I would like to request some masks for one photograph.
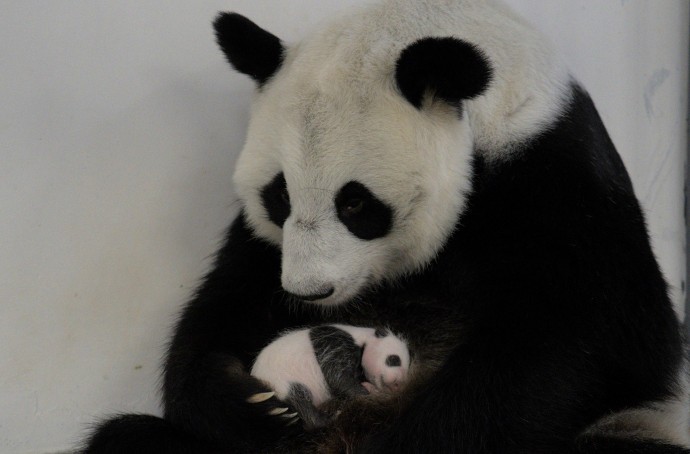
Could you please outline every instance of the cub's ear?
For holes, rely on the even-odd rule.
[[[414,106],[419,109],[427,90],[434,96],[454,105],[458,105],[463,100],[472,98],[482,93],[488,85],[492,76],[492,70],[488,61],[476,47],[460,39],[449,37],[428,37],[414,42],[402,51],[396,64],[396,82],[403,96]]]
[[[235,13],[220,13],[213,23],[218,44],[232,66],[238,71],[252,77],[261,86],[277,71],[283,60],[283,54],[284,48],[279,38],[270,33],[243,16]]]

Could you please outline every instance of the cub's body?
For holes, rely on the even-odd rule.
[[[301,418],[309,429],[326,425],[333,411],[324,411],[322,407],[334,397],[345,400],[370,393],[395,392],[401,389],[406,378],[410,362],[409,352],[404,342],[388,330],[337,324],[319,326],[286,332],[274,340],[259,353],[251,369],[251,375],[268,384],[278,398],[293,407],[298,413],[287,413],[288,407],[279,408],[275,413],[292,418]]]

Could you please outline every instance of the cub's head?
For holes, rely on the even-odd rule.
[[[245,146],[239,158],[234,178],[246,218],[256,234],[282,248],[282,287],[300,299],[331,305],[343,303],[357,296],[365,288],[423,267],[434,257],[450,234],[462,209],[470,183],[473,140],[463,107],[464,101],[479,96],[492,78],[489,63],[475,47],[458,38],[440,37],[416,39],[383,32],[371,35],[370,24],[355,22],[344,28],[329,28],[308,40],[290,47],[242,16],[230,13],[220,14],[214,25],[220,46],[234,68],[252,77],[258,85]]]
[[[378,328],[372,338],[367,339],[362,348],[362,358],[361,363],[366,381],[373,386],[365,386],[370,392],[384,390],[394,391],[400,389],[406,381],[410,365],[410,353],[405,342],[387,329]]]

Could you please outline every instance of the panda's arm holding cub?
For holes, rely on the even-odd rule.
[[[284,407],[264,384],[249,375],[249,368],[256,353],[280,331],[286,328],[289,318],[279,314],[281,306],[274,307],[271,302],[278,297],[280,257],[277,248],[253,238],[241,214],[231,226],[225,245],[217,256],[215,266],[181,316],[168,351],[163,385],[165,417],[174,425],[180,427],[202,439],[212,441],[222,446],[234,446],[237,440],[251,438],[257,443],[264,439],[267,443],[285,433],[287,418],[272,414],[276,408]]]

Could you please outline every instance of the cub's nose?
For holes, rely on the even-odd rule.
[[[334,293],[334,288],[332,287],[322,292],[306,295],[302,295],[293,293],[286,291],[285,292],[291,296],[295,298],[307,301],[314,301],[326,298],[330,296]]]

